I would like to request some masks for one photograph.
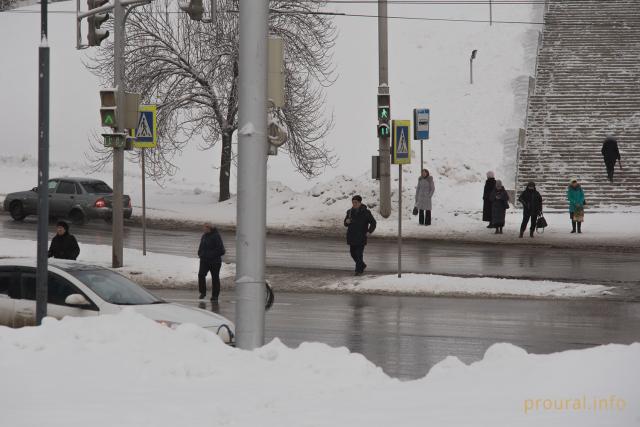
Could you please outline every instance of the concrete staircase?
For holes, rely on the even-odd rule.
[[[563,208],[567,206],[565,198],[566,188],[571,177],[577,177],[582,181],[589,206],[607,206],[612,205],[631,206],[640,205],[640,0],[547,0],[543,29],[538,51],[535,84],[530,90],[525,137],[519,141],[518,156],[517,192],[521,191],[528,180],[535,181],[548,207]],[[622,158],[623,172],[616,168],[615,183],[609,184],[600,150],[607,131],[612,131],[617,137]]]

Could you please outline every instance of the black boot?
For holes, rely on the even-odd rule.
[[[519,238],[523,238],[524,232],[524,230],[521,230],[519,234]]]
[[[573,221],[572,219],[572,229],[571,233],[576,233],[576,221]]]
[[[577,222],[577,233],[579,233],[580,235],[581,231],[581,222]]]
[[[530,237],[533,238],[534,236],[534,231],[535,231],[534,229],[530,229]]]

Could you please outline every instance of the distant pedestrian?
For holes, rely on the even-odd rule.
[[[373,233],[377,224],[372,214],[366,205],[362,204],[362,197],[356,194],[352,199],[352,208],[347,211],[344,221],[344,226],[347,227],[347,244],[350,245],[350,253],[355,263],[355,275],[358,276],[362,274],[367,266],[364,262],[363,257],[364,253],[364,249],[367,243],[367,235]]]
[[[416,188],[415,205],[419,212],[419,224],[428,226],[431,225],[432,195],[433,196],[435,189],[433,178],[427,169],[423,169],[418,180],[418,184]]]
[[[492,205],[490,197],[496,186],[495,174],[492,170],[486,173],[487,179],[485,183],[483,197],[483,221],[489,223],[487,228],[492,228]]]
[[[206,276],[210,271],[212,278],[212,292],[211,301],[217,304],[220,291],[220,279],[219,275],[222,263],[222,257],[226,252],[222,239],[217,229],[209,223],[204,223],[203,228],[204,233],[201,238],[198,250],[198,255],[200,260],[199,265],[198,279],[199,293],[199,299],[204,299],[206,296]]]
[[[586,203],[583,189],[578,182],[577,178],[571,179],[571,180],[567,190],[567,200],[568,200],[570,216],[572,225],[572,229],[571,233],[576,233],[576,225],[577,227],[577,233],[581,233],[581,225],[584,220],[584,207]]]
[[[526,229],[528,222],[531,221],[530,230],[530,237],[534,238],[534,234],[538,217],[542,214],[542,199],[541,195],[536,189],[535,182],[529,182],[524,190],[519,197],[518,200],[523,206],[523,220],[521,225],[519,237],[522,238]]]
[[[492,221],[491,225],[496,229],[495,234],[503,234],[503,228],[505,224],[506,210],[509,209],[509,195],[502,184],[501,180],[496,180],[495,187],[490,196],[490,200],[492,205]]]
[[[610,182],[614,182],[613,181],[615,166],[616,162],[619,162],[621,168],[621,158],[618,146],[618,142],[612,133],[608,133],[606,137],[601,150],[604,160],[607,172],[607,175]]]
[[[69,234],[69,226],[67,222],[63,221],[58,221],[56,228],[56,234],[52,239],[48,253],[48,257],[51,258],[71,260],[76,260],[80,252],[80,249],[76,239],[73,235]]]

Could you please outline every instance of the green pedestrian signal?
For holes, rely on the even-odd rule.
[[[388,124],[379,124],[377,128],[377,134],[378,138],[389,138],[390,136],[390,128]]]
[[[110,112],[106,114],[105,115],[103,123],[104,126],[112,126],[114,123],[113,115]]]
[[[381,106],[383,107],[378,107],[378,119],[382,121],[389,121],[390,115],[388,106]]]
[[[101,106],[100,111],[101,121],[101,125],[105,127],[110,127],[114,128],[118,127],[116,122],[117,100],[118,93],[116,89],[104,89],[100,91]]]

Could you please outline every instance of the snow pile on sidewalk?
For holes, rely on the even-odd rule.
[[[118,315],[87,318],[46,319],[43,327],[14,330],[0,326],[1,425],[15,427],[84,427],[89,423],[92,427],[259,426],[342,426],[346,427],[431,426],[581,426],[629,427],[639,420],[640,370],[634,368],[640,358],[640,344],[606,346],[546,355],[533,355],[510,344],[491,345],[481,361],[466,365],[452,356],[435,365],[424,379],[403,382],[389,377],[359,354],[317,343],[304,343],[294,350],[276,340],[252,352],[226,347],[215,335],[192,325],[182,325],[173,330],[128,311]]]
[[[179,256],[147,252],[146,256],[142,256],[142,251],[139,250],[124,248],[124,257],[127,261],[127,265],[115,270],[138,283],[148,286],[168,288],[185,287],[197,283],[198,259]],[[0,258],[13,257],[36,257],[37,241],[19,240],[0,238]],[[112,246],[83,244],[81,246],[81,252],[78,260],[84,262],[105,267],[111,267]],[[223,264],[220,274],[221,278],[235,276],[235,264]]]
[[[487,278],[471,278],[424,274],[404,274],[399,278],[395,275],[388,275],[373,277],[364,277],[342,281],[324,287],[328,289],[360,293],[390,293],[444,295],[476,295],[509,296],[558,297],[594,297],[608,294],[612,288],[600,285],[594,285],[545,281]]]

